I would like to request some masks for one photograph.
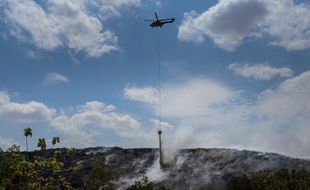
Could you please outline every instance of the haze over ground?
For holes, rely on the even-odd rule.
[[[36,149],[37,138],[42,137],[49,139],[60,135],[62,142],[59,146],[76,147],[102,146],[143,147],[158,147],[156,128],[158,109],[158,81],[157,32],[159,32],[162,87],[162,112],[165,146],[178,147],[219,147],[245,149],[282,153],[287,155],[306,158],[310,157],[310,124],[310,5],[308,1],[279,0],[274,1],[258,0],[185,1],[135,0],[105,0],[100,1],[86,0],[49,0],[45,1],[1,0],[0,6],[0,147],[5,149],[13,143],[24,145],[23,129],[30,126],[33,130],[33,137],[29,140],[31,149]],[[161,18],[176,17],[176,22],[159,29],[152,29],[144,19],[153,19],[155,10]]]

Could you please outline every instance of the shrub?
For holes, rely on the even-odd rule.
[[[252,174],[248,176],[236,177],[231,178],[226,185],[227,190],[306,190],[310,189],[310,172],[304,170],[300,171],[293,171],[295,170],[290,171],[287,169],[282,169],[278,170],[274,169],[266,169]]]
[[[34,190],[38,189],[42,190],[57,189],[73,189],[71,185],[67,180],[62,174],[63,170],[63,163],[58,161],[54,158],[48,159],[43,159],[39,157],[34,157],[34,159],[28,161],[22,153],[14,152],[0,152],[0,189],[15,189],[13,190],[25,189]]]
[[[128,186],[127,190],[155,190],[155,188],[152,182],[149,181],[147,177],[142,178],[141,180],[137,181],[135,181],[135,183],[129,187]]]
[[[91,170],[89,174],[85,177],[85,182],[87,190],[88,189],[96,189],[107,190],[111,190],[115,189],[113,182],[112,183],[113,178],[113,174],[112,170],[108,164],[106,163],[106,159],[104,155],[96,155],[94,159],[91,163]]]

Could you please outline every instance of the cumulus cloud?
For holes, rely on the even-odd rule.
[[[12,34],[19,39],[30,41],[40,48],[48,50],[52,50],[59,47],[66,46],[78,52],[85,52],[88,56],[97,57],[112,51],[118,50],[117,41],[117,37],[111,30],[105,29],[97,14],[91,13],[88,8],[100,7],[103,9],[107,7],[112,7],[116,12],[121,8],[125,6],[131,6],[138,5],[140,1],[134,0],[103,1],[65,0],[50,0],[46,1],[41,5],[32,0],[27,1],[23,0],[6,0],[5,5],[2,5],[4,12],[5,20],[10,29]]]
[[[285,67],[279,68],[273,67],[267,64],[268,63],[258,64],[243,64],[243,65],[239,63],[231,63],[228,68],[236,74],[247,78],[252,78],[258,80],[269,80],[277,76],[284,77],[292,77],[293,75],[293,71],[289,68]]]
[[[110,112],[116,109],[115,106],[114,106],[110,104],[107,105],[107,104],[97,101],[90,101],[92,102],[88,102],[83,105],[77,106],[77,112],[82,112],[93,111],[106,112]]]
[[[32,123],[43,122],[50,121],[56,113],[56,111],[52,108],[50,108],[44,104],[39,102],[33,101],[32,101],[25,103],[19,103],[11,101],[9,96],[7,93],[3,92],[0,91],[0,118],[7,121],[21,123],[29,122]]]
[[[296,3],[292,0],[279,0],[275,1],[263,0],[221,0],[214,6],[204,12],[199,14],[194,11],[187,13],[185,13],[183,23],[179,26],[178,39],[185,41],[189,41],[202,42],[207,37],[214,41],[214,43],[225,50],[232,51],[242,43],[246,38],[258,38],[264,36],[270,36],[272,40],[271,44],[284,47],[289,50],[295,50],[304,49],[310,47],[310,21],[306,18],[310,17],[310,6],[306,3]]]
[[[269,89],[260,94],[257,101],[256,110],[265,117],[268,117],[285,123],[288,121],[292,121],[300,117],[305,117],[310,116],[310,98],[309,94],[310,90],[310,86],[309,82],[310,76],[310,71],[303,73],[296,77],[283,82],[274,90]]]
[[[174,129],[174,126],[168,122],[164,121],[160,121],[160,122],[159,124],[159,119],[151,119],[150,121],[153,125],[153,129],[156,130],[162,130],[167,131],[165,130],[170,130]]]
[[[158,92],[156,88],[150,87],[139,88],[137,87],[131,87],[127,86],[124,90],[124,97],[129,100],[140,101],[138,102],[149,103],[154,104],[158,102]]]
[[[98,1],[96,0],[97,4],[98,2],[102,5],[110,5],[115,7],[120,8],[124,6],[139,6],[141,2],[141,0],[100,0]]]
[[[218,105],[234,99],[237,94],[233,91],[217,82],[209,79],[196,77],[182,83],[176,84],[165,84],[162,88],[161,100],[162,108],[162,115],[170,117],[185,117],[195,115],[204,115],[208,113],[208,108],[210,111],[210,104],[214,107]],[[157,109],[158,97],[158,92],[156,88],[152,87],[134,87],[130,88],[126,87],[124,90],[124,95],[127,99],[140,102],[145,103],[153,104],[155,110]]]
[[[134,135],[136,131],[140,129],[140,123],[134,118],[127,114],[123,114],[115,112],[115,107],[101,102],[94,101],[92,102],[87,102],[85,105],[77,106],[73,114],[69,115],[65,113],[63,113],[52,120],[50,124],[53,128],[69,137],[71,142],[72,142],[86,146],[93,144],[94,138],[103,133],[104,130],[109,130],[113,131],[118,135],[122,137],[126,137]]]
[[[310,6],[308,2],[304,3],[297,3],[292,0],[279,0],[275,1],[267,1],[267,5],[270,11],[268,18],[264,24],[262,31],[275,39],[271,43],[272,45],[284,47],[288,50],[299,50],[304,49],[310,47],[310,20],[308,19],[310,16]]]
[[[120,10],[125,7],[136,7],[140,5],[141,4],[141,0],[91,0],[90,3],[93,6],[98,8],[97,12],[98,16],[101,20],[105,20],[111,17],[117,17],[121,15],[121,14]]]
[[[6,150],[12,146],[13,144],[17,144],[13,139],[5,138],[0,136],[0,148],[4,150]]]
[[[162,116],[164,120],[172,123],[174,127],[164,139],[167,146],[188,147],[218,147],[246,149],[252,149],[262,151],[276,152],[292,156],[309,158],[310,130],[308,126],[310,115],[310,88],[309,84],[310,76],[310,70],[297,76],[284,81],[277,87],[273,89],[268,89],[260,93],[257,99],[249,100],[240,92],[215,81],[204,78],[190,78],[186,81],[178,84],[174,84],[164,85],[163,91],[162,112]],[[153,105],[154,113],[156,113],[157,106]]]
[[[247,114],[249,110],[242,108],[247,107],[247,103],[243,103],[240,92],[234,90],[216,81],[202,77],[194,77],[178,83],[163,84],[162,89],[161,107],[162,119],[170,123],[173,127],[168,127],[168,131],[164,132],[165,147],[183,148],[194,147],[217,147],[220,145],[227,144],[214,137],[222,135],[218,130],[224,130],[226,127],[237,124],[243,116]],[[151,104],[155,115],[158,113],[158,104]],[[235,145],[228,140],[231,143],[229,147],[231,147]],[[238,106],[241,102],[244,105],[239,107]]]
[[[48,73],[45,78],[43,82],[45,86],[46,85],[50,85],[54,84],[67,83],[69,82],[69,80],[66,76],[56,73]]]
[[[228,102],[233,101],[237,98],[238,93],[213,80],[205,78],[191,78],[191,79],[179,84],[167,84],[163,86],[162,95],[162,115],[169,117],[179,117],[202,116],[208,116],[217,106],[225,104]]]
[[[178,38],[181,40],[190,41],[195,41],[200,42],[204,40],[205,36],[209,36],[218,46],[227,50],[233,50],[241,43],[243,39],[252,34],[251,30],[255,28],[256,25],[264,19],[268,11],[267,8],[263,2],[259,0],[250,1],[248,0],[222,0],[216,5],[212,7],[203,13],[199,14],[194,12],[185,14],[185,19],[182,24],[179,28]]]

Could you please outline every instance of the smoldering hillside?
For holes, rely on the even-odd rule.
[[[159,163],[159,154],[158,149],[149,149],[145,148],[139,149],[124,149],[117,147],[110,148],[102,147],[79,149],[71,156],[64,158],[65,168],[74,167],[81,164],[87,165],[91,162],[95,155],[101,154],[106,157],[106,163],[112,168],[116,177],[114,181],[116,185],[117,189],[125,189],[136,181],[145,176],[157,186],[161,186],[167,189],[190,190],[200,189],[210,184],[217,189],[225,189],[225,182],[235,176],[242,176],[268,168],[281,169],[283,168],[291,170],[305,170],[310,171],[310,160],[296,159],[273,153],[266,153],[242,150],[244,151],[229,149],[184,149],[176,152],[175,156],[176,160],[175,165],[167,168],[163,172],[160,168]],[[78,187],[83,185],[83,176],[89,172],[89,167],[84,167],[84,169],[72,174],[66,174],[74,186]],[[53,152],[46,153],[52,155]]]

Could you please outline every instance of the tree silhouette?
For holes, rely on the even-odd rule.
[[[46,149],[46,143],[45,138],[39,138],[38,141],[37,147],[40,147],[41,151],[47,150]]]
[[[27,161],[29,159],[28,154],[28,136],[32,137],[32,130],[29,126],[28,128],[25,128],[24,131],[24,135],[26,139],[26,143],[27,155]]]
[[[55,144],[60,143],[60,138],[58,137],[53,137],[52,142],[53,148]]]

